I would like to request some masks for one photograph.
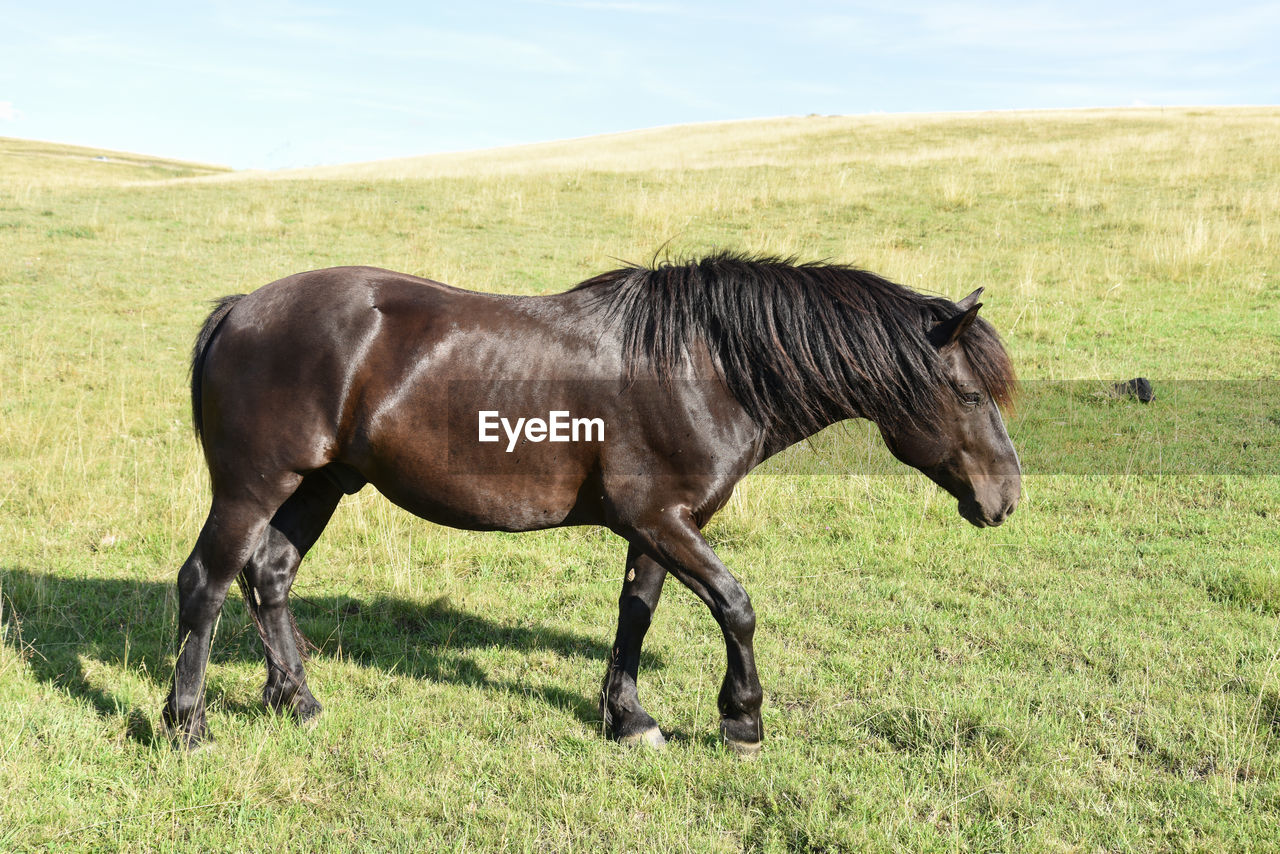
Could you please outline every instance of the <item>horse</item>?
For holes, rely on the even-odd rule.
[[[203,693],[212,629],[232,581],[238,578],[264,647],[268,675],[261,699],[267,708],[310,723],[321,711],[303,671],[307,646],[289,610],[288,595],[300,564],[344,496],[371,484],[397,506],[432,522],[467,530],[516,532],[580,525],[606,526],[628,543],[615,634],[600,697],[600,713],[613,739],[661,748],[664,734],[639,702],[637,680],[641,647],[669,573],[704,602],[723,632],[728,664],[718,697],[721,737],[727,748],[750,754],[762,746],[761,687],[752,646],[756,620],[749,596],[701,533],[754,466],[836,422],[860,417],[876,423],[890,452],[956,498],[959,515],[977,527],[1000,525],[1020,499],[1021,470],[1000,413],[1017,389],[1011,361],[995,330],[979,316],[981,288],[958,302],[920,293],[853,266],[721,253],[706,258],[616,268],[551,296],[488,295],[373,267],[342,267],[294,274],[250,293],[220,298],[200,329],[191,355],[191,416],[211,476],[212,506],[179,576],[178,654],[162,720],[179,748],[199,748],[208,738]]]

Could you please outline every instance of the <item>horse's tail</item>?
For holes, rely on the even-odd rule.
[[[265,649],[275,663],[282,662],[282,657],[272,646],[261,618],[261,603],[255,589],[244,572],[242,571],[236,578],[244,599],[249,616],[257,629]],[[310,651],[320,649],[302,633],[291,608],[287,612],[296,647],[300,658],[305,661],[310,659]],[[287,678],[294,678],[286,670]]]
[[[197,439],[203,440],[202,399],[202,385],[204,361],[207,350],[223,320],[244,295],[227,295],[216,300],[213,309],[205,320],[197,336],[191,355],[190,379],[193,426]]]

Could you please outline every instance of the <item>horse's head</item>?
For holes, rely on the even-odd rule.
[[[980,289],[956,304],[958,312],[933,326],[927,335],[932,346],[936,347],[949,385],[936,395],[939,411],[927,418],[903,419],[897,423],[878,425],[889,449],[897,459],[918,469],[958,500],[958,513],[977,527],[998,526],[1014,511],[1020,496],[1021,473],[1019,460],[1004,425],[996,400],[980,379],[980,373],[970,361],[962,340],[973,324],[980,306]]]

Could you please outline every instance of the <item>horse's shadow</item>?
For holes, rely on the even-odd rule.
[[[136,708],[86,673],[86,661],[124,667],[166,689],[171,675],[176,631],[176,597],[173,585],[149,580],[80,578],[0,566],[0,603],[4,641],[26,658],[35,677],[91,704],[101,716],[123,716],[127,735],[139,742],[152,745],[162,739],[151,724],[157,710]],[[584,666],[602,666],[610,650],[599,640],[525,621],[513,626],[457,607],[443,596],[427,605],[386,595],[363,600],[347,596],[294,597],[293,609],[304,634],[319,647],[312,657],[334,656],[405,677],[539,696],[550,706],[570,712],[590,728],[602,725],[595,698],[558,686],[528,685],[516,680],[491,679],[471,653],[493,647],[526,652],[547,651],[565,658],[581,658]],[[210,662],[262,661],[262,645],[235,588],[228,596]],[[211,679],[208,700],[238,714],[267,712],[222,689]],[[661,660],[650,660],[645,666],[662,666]]]

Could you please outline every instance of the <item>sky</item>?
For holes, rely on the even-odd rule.
[[[966,2],[740,2],[665,0],[462,0],[414,3],[289,0],[165,3],[44,2],[0,0],[0,136],[54,141],[246,168],[268,169],[371,160],[551,140],[683,123],[796,115],[1114,106],[1280,104],[1280,2],[1164,2],[993,0]]]

